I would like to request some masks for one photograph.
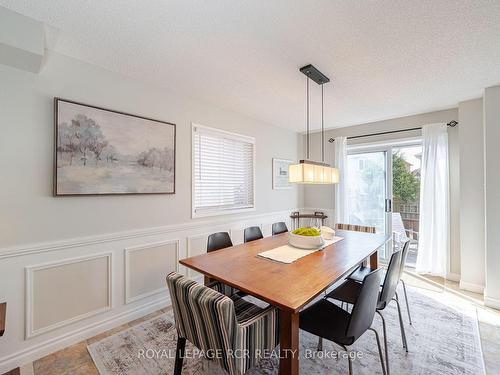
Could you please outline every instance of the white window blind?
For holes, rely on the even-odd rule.
[[[254,208],[254,138],[242,136],[210,128],[194,125],[193,130],[193,173],[194,177],[193,208],[193,215],[204,215],[228,213],[232,211],[250,209]]]

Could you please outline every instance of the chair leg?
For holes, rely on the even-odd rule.
[[[397,298],[393,300],[395,301],[397,305],[399,321],[400,325],[401,334],[403,343],[403,347],[405,348],[406,352],[408,352],[408,349],[406,337],[403,320],[402,317],[401,309],[400,306],[399,301]]]
[[[389,364],[389,355],[387,339],[387,333],[385,320],[382,314],[377,310],[378,315],[381,317],[383,330],[384,340],[385,359],[386,367],[386,371],[387,375],[391,374],[390,373]]]
[[[183,361],[185,354],[186,338],[184,338],[178,337],[177,344],[176,355],[174,369],[174,375],[181,375],[183,363]]]
[[[384,363],[383,357],[382,350],[378,333],[375,329],[371,328],[368,329],[372,331],[375,333],[379,355],[380,360],[382,369],[383,375],[386,375],[386,369]]]
[[[346,346],[342,345],[342,347],[347,353],[348,361],[349,375],[352,375],[352,359],[350,355],[350,353]]]
[[[408,317],[409,319],[409,324],[412,325],[412,321],[410,311],[408,299],[406,288],[404,280],[401,279],[401,282],[403,286],[403,288],[406,304]]]
[[[317,348],[317,351],[322,351],[323,349],[323,338],[321,337],[319,337]]]

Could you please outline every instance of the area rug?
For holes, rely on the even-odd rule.
[[[409,287],[408,291],[410,300],[413,325],[409,325],[404,306],[402,305],[409,349],[409,354],[403,349],[395,303],[383,312],[388,325],[388,338],[391,374],[452,375],[478,375],[485,374],[475,310],[472,306],[455,306],[449,302],[444,303],[442,294]],[[143,323],[94,343],[88,346],[88,350],[97,368],[101,375],[148,375],[173,374],[176,341],[176,332],[172,314],[163,314]],[[347,361],[335,344],[325,341],[322,353],[316,351],[317,337],[301,331],[300,338],[300,373],[309,375],[330,374],[348,374]],[[382,374],[374,334],[367,332],[349,349],[359,354],[354,360],[353,369],[355,374]],[[212,361],[196,356],[196,349],[188,342],[187,353],[193,354],[184,360],[183,375],[222,375],[227,374]],[[262,359],[257,366],[249,371],[248,375],[277,374],[279,365],[278,359],[272,355],[268,358]],[[375,317],[374,326],[382,336],[380,318]]]

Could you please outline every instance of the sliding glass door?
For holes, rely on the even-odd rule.
[[[418,252],[419,236],[420,194],[420,180],[422,149],[422,145],[419,143],[411,145],[398,145],[392,147],[392,166],[393,170],[392,174],[393,188],[392,233],[396,244],[410,240],[410,247],[406,263],[406,267],[415,267]]]
[[[391,151],[389,147],[388,149],[354,150],[349,150],[347,160],[347,184],[348,220],[350,224],[372,226],[376,228],[377,233],[386,234],[388,238],[391,237],[392,218],[391,215],[392,183],[391,174]],[[380,249],[379,256],[382,262],[386,261],[390,255],[390,244],[388,244],[387,249]]]
[[[363,145],[349,147],[347,161],[347,182],[348,220],[350,224],[362,225],[375,227],[377,232],[385,234],[389,240],[385,249],[379,251],[381,262],[388,262],[394,246],[397,246],[410,239],[410,249],[406,264],[410,267],[414,267],[418,251],[419,223],[420,175],[422,146],[419,139],[405,141],[394,142],[389,146]]]

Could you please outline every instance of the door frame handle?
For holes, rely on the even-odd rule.
[[[392,199],[388,198],[386,198],[385,201],[385,212],[388,213],[392,212]]]

